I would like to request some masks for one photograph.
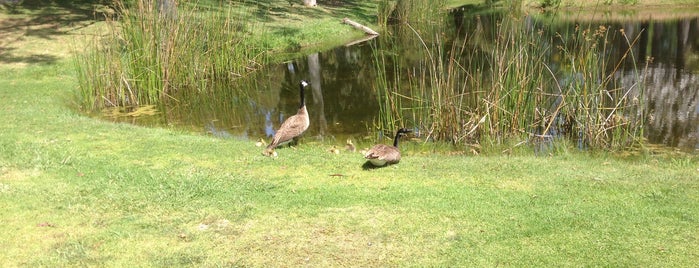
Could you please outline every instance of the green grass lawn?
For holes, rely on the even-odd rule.
[[[694,267],[699,259],[699,164],[694,156],[665,156],[651,154],[621,157],[573,152],[551,156],[472,156],[423,153],[408,142],[402,163],[385,168],[365,170],[362,156],[357,153],[330,154],[329,145],[303,140],[297,148],[278,149],[278,159],[263,157],[253,141],[219,138],[172,129],[152,128],[106,122],[84,116],[75,110],[74,97],[78,89],[74,68],[68,59],[24,64],[3,61],[0,70],[0,262],[5,266],[85,266],[114,267],[153,266],[352,267],[414,266],[418,267],[495,266],[552,267],[569,266],[638,267]]]
[[[693,266],[699,258],[699,167],[693,157],[668,158],[656,156],[621,158],[574,153],[551,157],[515,156],[455,156],[408,153],[399,165],[364,171],[359,153],[329,154],[326,145],[307,142],[294,149],[280,149],[278,159],[264,158],[252,141],[217,138],[167,129],[154,129],[106,122],[82,116],[71,109],[70,100],[77,86],[70,64],[62,63],[21,68],[1,68],[0,89],[0,202],[0,248],[0,262],[12,266],[166,266],[179,265],[206,266],[477,266]]]

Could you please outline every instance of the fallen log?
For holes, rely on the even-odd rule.
[[[346,47],[352,46],[357,44],[365,42],[373,39],[377,37],[379,35],[368,35],[366,36],[356,40],[354,40],[344,45]]]
[[[343,21],[343,23],[348,24],[354,27],[363,31],[367,34],[372,35],[379,35],[379,33],[373,30],[372,29],[361,24],[353,21],[348,18],[344,18]]]

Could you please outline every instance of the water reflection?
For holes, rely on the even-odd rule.
[[[699,70],[699,17],[660,20],[614,20],[610,21],[568,20],[562,25],[558,23],[554,24],[550,31],[563,33],[572,32],[574,27],[588,27],[592,29],[602,26],[612,29],[614,34],[608,51],[612,64],[624,58],[622,66],[609,65],[607,71],[615,71],[616,86],[633,89],[631,93],[638,99],[645,102],[644,108],[647,114],[645,120],[645,135],[650,143],[690,150],[699,149],[699,99],[697,95],[699,91],[699,80],[696,75]],[[634,44],[630,50],[628,44]]]
[[[272,136],[283,120],[295,113],[298,105],[297,82],[302,79],[310,80],[311,88],[307,103],[311,124],[305,136],[323,139],[332,138],[343,140],[347,136],[364,136],[371,132],[379,112],[379,102],[377,98],[377,73],[373,62],[371,46],[381,45],[379,39],[368,42],[311,54],[282,64],[266,67],[248,77],[217,83],[218,87],[202,94],[181,94],[174,97],[180,101],[168,107],[160,119],[167,124],[208,132],[215,136],[226,137],[234,136],[252,140]],[[610,64],[607,71],[614,71],[615,86],[634,89],[629,93],[644,103],[647,114],[645,131],[649,142],[693,150],[699,148],[699,78],[699,17],[666,20],[630,20],[600,21],[527,17],[521,21],[535,33],[545,24],[542,34],[551,35],[550,40],[564,40],[567,34],[574,34],[576,26],[596,29],[601,26],[611,29],[609,41],[603,51],[613,64],[620,61],[623,65]],[[461,37],[477,31],[485,33],[481,38],[498,33],[495,29],[502,13],[490,13],[473,16],[467,13],[468,9],[459,9],[451,13],[450,31],[443,31]],[[565,59],[552,53],[548,64],[555,72],[566,67]],[[488,41],[483,39],[480,44],[487,50]],[[402,65],[411,64],[407,55]],[[571,77],[559,77],[559,81],[571,80]],[[629,54],[628,44],[634,44]],[[561,33],[562,39],[553,38]],[[406,50],[416,49],[406,45]]]
[[[699,136],[697,132],[699,125],[698,111],[699,107],[699,80],[697,76],[699,69],[699,18],[657,22],[653,21],[638,23],[621,23],[619,26],[632,36],[640,35],[637,45],[633,47],[634,53],[639,56],[636,62],[640,67],[645,59],[651,61],[643,71],[642,82],[645,86],[644,97],[637,91],[633,93],[646,101],[645,108],[647,112],[646,124],[646,135],[650,143],[661,144],[684,149],[699,149]],[[635,73],[633,66],[633,59],[627,59],[626,63],[621,70],[616,73],[616,77],[623,85],[633,85]]]
[[[167,112],[160,119],[168,124],[194,130],[201,129],[217,137],[236,137],[253,140],[265,137],[272,137],[275,131],[286,118],[296,113],[298,106],[298,81],[305,79],[311,83],[307,95],[307,108],[311,117],[311,125],[304,136],[321,139],[343,139],[347,136],[364,135],[373,117],[378,105],[372,89],[371,64],[371,48],[366,44],[342,47],[320,53],[316,53],[278,65],[270,66],[258,71],[247,77],[215,83],[220,86],[198,94],[183,93],[173,96],[179,101],[166,108]]]
[[[699,80],[697,75],[680,69],[674,68],[653,67],[648,70],[646,77],[646,84],[648,88],[646,95],[648,113],[647,124],[647,136],[649,142],[687,149],[699,149],[699,99],[697,95],[699,90]],[[629,79],[629,72],[621,72],[621,79]]]

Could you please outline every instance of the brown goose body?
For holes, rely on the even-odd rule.
[[[404,128],[398,130],[395,136],[393,146],[382,144],[378,144],[373,147],[368,151],[366,152],[365,157],[371,163],[375,166],[383,166],[389,164],[393,164],[397,163],[401,160],[401,156],[400,152],[398,148],[398,141],[401,135],[402,135],[411,131]]]
[[[302,80],[300,83],[300,106],[296,114],[286,119],[276,132],[271,142],[262,153],[265,155],[272,156],[275,148],[280,145],[300,136],[307,130],[310,124],[310,120],[308,114],[305,103],[304,94],[304,90],[308,83]]]

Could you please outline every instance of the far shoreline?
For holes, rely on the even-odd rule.
[[[683,1],[674,1],[684,3],[669,3],[669,1],[644,1],[649,3],[643,4],[626,5],[618,4],[598,4],[596,5],[588,4],[593,1],[580,1],[587,3],[574,6],[566,6],[562,3],[558,8],[546,8],[527,5],[523,8],[528,12],[535,14],[547,14],[556,15],[565,20],[602,21],[656,20],[657,21],[699,17],[699,0],[694,4],[688,4]],[[564,3],[569,1],[563,1]]]

